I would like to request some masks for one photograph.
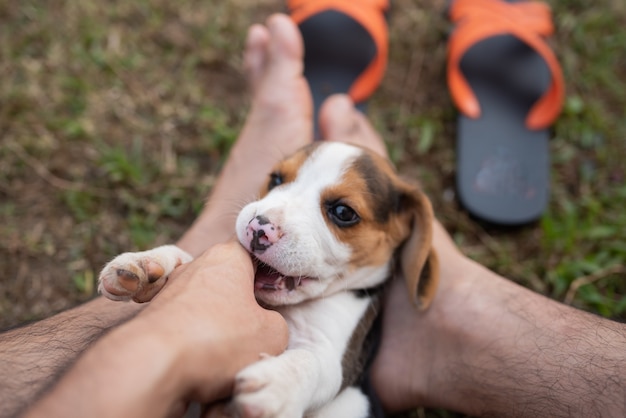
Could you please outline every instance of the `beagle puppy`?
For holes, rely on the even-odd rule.
[[[363,148],[339,142],[316,142],[298,151],[275,166],[257,200],[246,205],[236,219],[236,234],[239,241],[250,253],[257,265],[254,287],[258,303],[281,312],[289,325],[290,335],[287,351],[276,357],[265,356],[238,374],[230,410],[234,416],[291,418],[298,417],[326,417],[359,418],[373,416],[373,407],[359,386],[363,383],[363,370],[371,354],[372,342],[368,334],[381,307],[385,286],[395,274],[404,277],[409,297],[418,310],[426,309],[434,296],[438,281],[438,261],[431,244],[433,215],[429,200],[419,188],[401,180],[387,160]],[[146,301],[155,295],[178,263],[191,261],[191,257],[179,248],[169,245],[143,252],[122,254],[106,265],[99,278],[99,292],[112,299]]]

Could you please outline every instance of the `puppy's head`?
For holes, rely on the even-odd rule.
[[[402,181],[385,159],[362,148],[338,142],[319,142],[304,148],[280,163],[273,169],[259,199],[243,208],[237,219],[236,228],[239,241],[259,260],[255,282],[255,292],[258,299],[266,304],[274,306],[291,304],[349,289],[363,289],[378,285],[388,277],[396,265],[394,254],[399,256],[399,265],[406,280],[412,300],[418,307],[425,308],[433,297],[438,277],[438,264],[431,247],[433,214],[429,201],[418,188]]]

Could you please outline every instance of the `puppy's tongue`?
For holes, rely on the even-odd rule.
[[[259,263],[257,267],[255,278],[255,289],[272,290],[281,290],[286,288],[291,291],[300,284],[300,278],[295,278],[291,276],[284,276],[266,264]]]

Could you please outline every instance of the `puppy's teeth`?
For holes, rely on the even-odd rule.
[[[296,278],[295,279],[295,286],[300,286],[301,281],[301,277],[300,276]]]

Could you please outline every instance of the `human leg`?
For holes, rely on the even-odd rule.
[[[244,63],[252,92],[252,106],[242,131],[233,148],[206,206],[192,227],[178,242],[179,246],[193,255],[197,255],[213,244],[227,239],[233,235],[234,223],[238,210],[255,197],[272,166],[281,159],[312,140],[312,99],[302,72],[303,45],[297,29],[285,15],[274,15],[267,20],[267,27],[253,24],[248,34]]]
[[[397,282],[393,288],[385,311],[382,347],[373,369],[373,377],[382,400],[389,409],[396,411],[418,406],[441,407],[473,415],[524,416],[623,416],[626,406],[624,402],[626,391],[626,326],[577,310],[544,297],[503,278],[459,254],[439,226],[435,244],[442,262],[440,288],[430,309],[421,315],[412,311],[408,299]]]

